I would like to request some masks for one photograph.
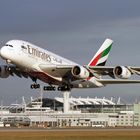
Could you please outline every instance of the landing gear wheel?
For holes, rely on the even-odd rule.
[[[29,87],[31,87],[31,89],[36,89],[40,88],[40,84],[33,84]]]
[[[43,90],[44,88],[44,91],[55,91],[56,89],[56,87],[54,86],[44,86]]]
[[[71,90],[70,86],[66,85],[62,86],[60,86],[57,88],[59,92],[60,91],[70,91]]]
[[[34,89],[34,85],[33,84],[29,87],[32,89]]]

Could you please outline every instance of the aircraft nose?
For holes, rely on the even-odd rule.
[[[0,56],[3,58],[5,58],[6,52],[5,46],[4,48],[3,46],[0,50]]]

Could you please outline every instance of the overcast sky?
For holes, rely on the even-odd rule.
[[[140,66],[140,0],[104,0],[48,0],[0,0],[0,41],[2,47],[8,40],[15,39],[20,39],[28,41],[55,53],[62,56],[72,60],[80,64],[88,64],[88,63],[100,46],[106,38],[110,38],[114,40],[113,49],[112,47],[111,53],[108,60],[107,65],[125,65]],[[72,96],[91,97],[105,97],[110,98],[111,96],[116,98],[121,97],[123,101],[128,102],[132,102],[136,100],[134,99],[140,100],[140,84],[134,85],[109,85],[103,88],[83,90],[72,90]],[[16,102],[16,100],[21,101],[21,97],[24,96],[28,98],[31,96],[35,97],[38,96],[37,91],[30,89],[30,85],[33,82],[29,79],[22,79],[14,77],[10,77],[7,79],[0,79],[0,100],[4,100],[4,104],[8,104]],[[43,96],[48,97],[61,96],[61,92],[53,93],[48,92]],[[4,62],[1,58],[1,64],[4,64]]]

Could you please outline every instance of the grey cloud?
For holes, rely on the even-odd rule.
[[[139,53],[140,21],[140,7],[139,9],[140,1],[138,0],[120,0],[116,1],[108,0],[104,1],[100,0],[42,0],[11,0],[13,1],[5,0],[0,0],[0,44],[3,45],[7,41],[11,39],[21,39],[26,40],[35,44],[43,47],[53,52],[77,62],[81,64],[87,64],[91,58],[95,53],[106,37],[110,37],[114,40],[114,44],[109,58],[108,65],[140,65],[139,59],[140,57]],[[101,96],[99,97],[106,96],[108,97],[113,96],[120,96],[128,101],[132,101],[136,98],[140,99],[139,96],[139,85],[129,85],[112,86],[108,85],[107,87],[99,89],[81,90],[73,90],[72,96]],[[31,80],[21,79],[13,77],[15,78],[1,79],[0,84],[1,89],[0,98],[5,100],[9,103],[15,101],[18,97],[25,96],[29,97],[36,95],[35,91],[31,91],[28,86],[32,83]],[[60,94],[53,93],[55,96]]]
[[[134,3],[136,2],[124,1],[113,1],[109,0],[105,1],[100,1],[102,0],[97,1],[87,0],[86,2],[83,0],[71,0],[73,1],[63,0],[58,1],[56,0],[46,0],[48,1],[43,0],[39,1],[35,0],[26,1],[28,0],[20,1],[16,0],[10,1],[5,0],[7,1],[0,1],[0,9],[1,25],[0,27],[1,33],[25,33],[45,31],[51,32],[54,31],[70,30],[74,30],[80,27],[83,28],[84,26],[88,26],[90,24],[97,24],[100,22],[102,23],[109,20],[109,21],[126,17],[132,17],[139,16],[138,12],[139,8],[138,6],[140,2],[138,0],[136,4]],[[129,15],[128,13],[129,10]]]

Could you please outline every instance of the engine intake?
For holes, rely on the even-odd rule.
[[[129,69],[124,66],[118,66],[114,68],[113,72],[115,76],[122,79],[126,79],[130,78],[132,74],[130,74],[132,73],[128,70]]]
[[[10,74],[9,70],[8,72],[8,67],[5,65],[1,66],[0,67],[0,78],[7,78]]]
[[[83,79],[88,78],[90,74],[88,70],[82,66],[74,66],[71,72],[73,76],[77,77],[78,78]]]

